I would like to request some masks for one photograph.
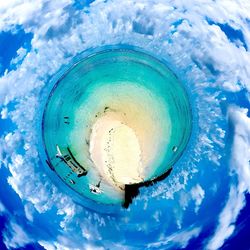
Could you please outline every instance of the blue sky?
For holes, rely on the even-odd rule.
[[[249,26],[250,14],[250,4],[245,1],[224,1],[216,2],[208,0],[188,2],[166,0],[119,1],[48,1],[38,0],[30,2],[16,0],[0,5],[0,160],[1,164],[0,171],[0,249],[122,249],[219,249],[249,249],[250,245],[248,238],[250,220],[249,213],[250,171],[249,167],[250,155],[250,106],[249,61],[250,31]],[[81,52],[89,48],[122,43],[138,46],[165,60],[183,83],[189,93],[194,115],[193,135],[186,152],[174,168],[170,178],[148,189],[143,189],[129,210],[110,215],[94,212],[78,205],[48,177],[39,159],[40,146],[38,138],[40,132],[39,127],[43,106],[51,87],[51,77]]]
[[[0,57],[1,64],[1,68],[0,75],[4,74],[5,70],[10,70],[14,69],[15,65],[11,64],[11,60],[15,58],[17,55],[17,50],[22,47],[28,51],[30,50],[31,46],[30,41],[31,43],[32,35],[31,33],[26,34],[22,28],[20,27],[21,28],[16,27],[14,32],[9,31],[7,32],[1,32],[0,37],[0,43],[1,59]]]

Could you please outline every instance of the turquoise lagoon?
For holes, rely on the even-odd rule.
[[[153,180],[167,172],[181,156],[189,140],[192,127],[192,115],[187,93],[175,74],[167,67],[166,63],[137,48],[116,47],[100,49],[81,58],[72,66],[64,71],[56,81],[47,101],[43,115],[42,128],[42,135],[44,147],[46,154],[46,165],[79,197],[102,204],[109,205],[121,204],[124,202],[124,185],[138,183]]]

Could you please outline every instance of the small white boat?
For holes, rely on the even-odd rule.
[[[104,192],[98,187],[94,185],[90,184],[89,183],[89,188],[91,192],[91,193],[96,194],[100,194]]]
[[[56,156],[60,158],[62,158],[63,157],[59,147],[60,146],[56,145],[57,153],[57,155]]]

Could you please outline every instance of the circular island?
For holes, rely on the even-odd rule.
[[[137,48],[126,48],[122,46],[99,50],[82,58],[57,79],[47,101],[43,116],[42,127],[42,134],[46,157],[46,163],[64,183],[81,196],[103,204],[111,205],[120,204],[127,208],[139,191],[139,187],[150,185],[168,176],[174,163],[179,159],[188,142],[191,133],[192,123],[192,117],[190,105],[185,90],[177,78],[164,62]]]

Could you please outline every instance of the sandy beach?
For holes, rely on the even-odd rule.
[[[143,165],[141,159],[141,145],[139,144],[139,140],[134,130],[123,123],[122,118],[119,121],[119,114],[112,112],[110,112],[99,118],[92,128],[92,132],[90,140],[90,154],[93,161],[98,169],[105,179],[114,185],[123,187],[123,185],[128,184],[137,183],[143,181],[142,171],[143,173]]]

